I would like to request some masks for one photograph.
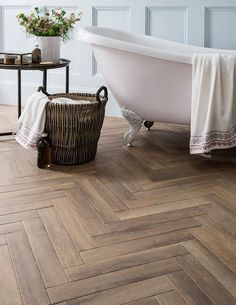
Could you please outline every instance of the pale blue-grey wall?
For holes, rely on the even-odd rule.
[[[236,35],[234,35],[236,28],[236,0],[167,0],[163,1],[146,1],[148,4],[146,8],[146,33],[155,36],[180,42],[190,44],[214,48],[236,49]]]
[[[25,34],[20,30],[15,18],[16,14],[23,11],[29,11],[32,5],[63,6],[70,12],[82,10],[84,14],[81,26],[95,25],[115,28],[159,37],[185,43],[202,46],[219,48],[236,49],[236,0],[49,0],[45,1],[25,0],[0,0],[0,49],[8,50],[13,49],[28,51],[32,50],[34,42],[26,39]],[[72,39],[68,44],[62,46],[62,56],[72,60],[71,69],[71,91],[94,91],[105,82],[98,71],[89,46]],[[17,96],[16,85],[16,76],[14,72],[0,71],[0,103],[14,104]],[[23,77],[23,103],[28,95],[34,91],[41,82],[41,73],[24,72]],[[64,75],[63,71],[53,71],[49,73],[49,92],[64,91]],[[107,113],[111,115],[119,115],[119,111],[115,101],[111,98],[107,108]]]

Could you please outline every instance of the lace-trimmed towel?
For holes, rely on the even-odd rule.
[[[31,95],[28,100],[26,104],[25,108],[20,117],[17,123],[16,141],[26,149],[30,149],[37,150],[37,144],[41,136],[45,129],[46,117],[46,106],[50,99],[44,93],[40,92],[36,92]],[[91,102],[82,100],[74,100],[67,98],[59,97],[61,98],[56,98],[51,100],[52,103],[69,104],[87,104]]]
[[[46,118],[46,105],[49,100],[47,96],[41,92],[36,92],[31,95],[28,100],[23,112],[17,122],[17,130],[15,140],[26,149],[37,149],[37,144],[41,136],[44,131]]]
[[[215,149],[224,149],[236,146],[236,84],[235,80],[236,68],[236,57],[231,55],[209,54],[195,54],[193,60],[193,77],[192,94],[191,117],[191,127],[190,150],[190,154],[196,154],[207,153]]]

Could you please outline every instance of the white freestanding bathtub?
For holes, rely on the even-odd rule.
[[[98,66],[99,71],[103,74],[108,86],[121,107],[122,114],[129,122],[131,126],[130,131],[125,134],[125,139],[128,145],[131,145],[144,120],[147,122],[145,126],[150,127],[151,123],[156,121],[170,123],[189,124],[191,111],[192,71],[192,58],[194,53],[225,53],[236,54],[236,52],[232,51],[211,49],[186,45],[155,38],[149,36],[133,34],[108,28],[94,27],[88,27],[83,29],[79,29],[78,35],[78,39],[91,44]]]

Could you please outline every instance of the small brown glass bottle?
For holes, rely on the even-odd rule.
[[[38,143],[38,151],[37,162],[37,166],[40,168],[47,168],[51,167],[51,146],[47,138],[47,133],[44,133],[43,132],[42,137]]]
[[[39,45],[35,45],[35,48],[32,52],[32,64],[40,64],[41,60],[41,51],[38,46]]]

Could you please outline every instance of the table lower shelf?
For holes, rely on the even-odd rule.
[[[4,136],[15,135],[15,133],[11,131],[12,132],[8,131],[10,132],[0,132],[0,136]]]

